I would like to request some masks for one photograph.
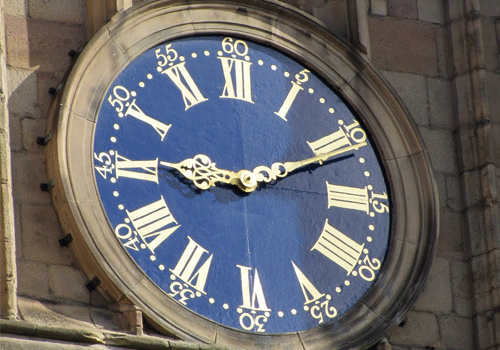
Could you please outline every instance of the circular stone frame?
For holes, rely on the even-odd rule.
[[[64,231],[72,233],[74,240],[71,247],[89,278],[98,277],[102,283],[98,288],[102,295],[114,301],[131,302],[140,308],[149,320],[164,332],[185,339],[241,348],[298,349],[365,349],[378,341],[402,320],[422,286],[429,270],[436,244],[439,219],[437,193],[430,163],[422,142],[407,110],[385,80],[358,52],[324,28],[317,20],[292,7],[271,0],[261,1],[186,0],[172,1],[161,0],[144,2],[116,16],[95,35],[82,52],[71,72],[62,93],[53,104],[47,132],[52,138],[46,148],[48,175],[56,183],[50,193]],[[230,34],[268,45],[282,51],[311,68],[338,92],[357,113],[372,136],[386,171],[391,191],[392,209],[391,236],[385,263],[374,284],[356,305],[336,321],[307,331],[280,335],[268,335],[243,332],[220,325],[201,317],[172,300],[144,274],[116,239],[99,199],[94,176],[92,144],[98,110],[111,83],[124,67],[147,49],[175,38],[204,34]]]

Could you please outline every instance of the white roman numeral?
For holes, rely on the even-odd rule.
[[[218,57],[221,61],[225,82],[223,92],[220,98],[228,98],[237,99],[253,103],[251,91],[251,83],[250,68],[252,64],[251,62],[236,58]]]
[[[242,308],[248,309],[254,312],[257,311],[272,311],[267,306],[262,286],[259,277],[258,271],[256,268],[253,278],[253,284],[252,288],[250,287],[251,283],[251,279],[250,272],[253,268],[239,265],[236,266],[240,269],[241,274],[242,296],[243,303],[239,306]]]
[[[174,232],[180,227],[168,208],[162,195],[161,199],[131,212],[126,210],[127,214],[138,234],[142,239],[150,251],[154,254],[154,250]]]
[[[180,90],[185,106],[185,110],[197,104],[207,100],[202,94],[195,83],[193,79],[187,70],[185,66],[185,62],[182,62],[166,69],[162,71],[162,74],[166,74],[178,88]]]
[[[307,143],[316,155],[328,153],[353,145],[352,140],[355,146],[360,145],[354,149],[367,145],[366,140],[367,139],[366,132],[360,127],[358,122],[356,121],[349,125],[344,125],[344,121],[339,120],[340,125],[339,130],[332,133],[312,142],[307,141]]]
[[[279,116],[286,121],[287,121],[286,116],[288,112],[296,98],[299,91],[303,90],[303,87],[302,87],[294,81],[292,81],[292,87],[289,92],[283,104],[278,112],[274,112],[275,114]]]
[[[137,105],[135,98],[130,104],[127,102],[128,107],[126,111],[125,116],[131,116],[148,124],[154,128],[158,133],[161,137],[162,142],[167,132],[171,126],[171,124],[167,125],[160,122],[146,115]]]
[[[305,300],[304,304],[308,304],[316,301],[323,297],[325,294],[319,292],[316,288],[310,281],[296,265],[292,260],[292,264],[296,275],[303,293]]]
[[[367,185],[363,188],[336,185],[330,184],[326,181],[328,196],[328,208],[333,206],[337,207],[357,210],[365,212],[368,214],[370,213],[369,195]]]
[[[352,145],[346,133],[340,127],[339,130],[317,140],[313,142],[306,141],[316,155],[322,154],[329,153],[338,149]]]
[[[324,228],[318,240],[310,251],[316,250],[332,261],[334,262],[346,270],[348,275],[350,274],[356,265],[360,257],[363,252],[364,244],[359,244],[344,234],[328,224],[328,218],[326,220]]]
[[[188,236],[189,242],[184,251],[175,268],[171,272],[183,281],[200,292],[206,294],[204,290],[213,255],[212,253],[199,268],[195,272],[195,269],[199,264],[204,253],[209,253],[207,251]]]
[[[155,182],[158,184],[158,174],[157,170],[158,164],[158,158],[154,160],[139,160],[133,161],[126,158],[118,154],[117,150],[115,156],[115,162],[116,178],[124,177]],[[136,170],[129,170],[134,169]]]

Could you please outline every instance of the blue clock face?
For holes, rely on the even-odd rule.
[[[303,331],[336,321],[359,301],[375,280],[383,264],[389,239],[391,213],[388,187],[369,132],[342,99],[310,68],[272,48],[237,37],[198,36],[169,41],[146,51],[127,65],[111,84],[101,103],[94,134],[94,174],[101,202],[117,240],[149,278],[174,302],[213,322],[242,331],[273,334]]]

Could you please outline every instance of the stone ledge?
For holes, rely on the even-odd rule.
[[[0,332],[3,336],[0,340],[0,345],[4,348],[10,349],[23,348],[26,344],[26,337],[35,344],[37,349],[57,350],[68,349],[68,345],[72,349],[89,349],[89,344],[103,345],[104,346],[90,347],[92,349],[112,349],[116,348],[125,349],[156,350],[166,349],[171,350],[236,350],[235,348],[231,348],[180,341],[148,336],[138,336],[114,332],[106,332],[94,331],[86,329],[72,329],[64,327],[38,325],[23,321],[0,319]],[[45,340],[56,340],[61,342],[51,342],[44,346]]]

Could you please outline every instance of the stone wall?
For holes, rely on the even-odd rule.
[[[367,49],[373,63],[390,82],[410,111],[426,145],[435,172],[441,204],[440,234],[436,256],[426,286],[404,322],[389,334],[388,342],[378,346],[387,349],[444,349],[463,350],[500,348],[500,72],[499,58],[500,38],[500,4],[497,0],[367,0],[368,15],[366,25],[369,42]],[[51,87],[57,89],[72,64],[71,50],[78,51],[86,42],[86,3],[82,0],[7,0],[4,5],[5,46],[2,51],[6,72],[2,72],[2,96],[8,98],[8,121],[0,130],[0,135],[10,133],[11,169],[12,181],[2,173],[2,213],[13,213],[16,249],[18,317],[33,324],[86,330],[98,338],[103,331],[122,331],[128,329],[127,311],[119,310],[95,291],[89,292],[85,285],[88,281],[69,249],[61,246],[58,241],[64,236],[52,206],[49,193],[40,191],[40,183],[48,183],[42,146],[37,143],[37,137],[44,136],[49,108],[54,97],[48,92]],[[351,41],[353,35],[334,19],[345,2],[337,0],[289,0],[290,4],[320,18],[330,28]],[[2,297],[2,317],[15,318],[15,313],[5,313],[6,304]],[[13,195],[13,208],[5,208],[10,187]],[[9,278],[2,267],[2,282]],[[24,340],[14,339],[12,348]],[[6,223],[3,230],[11,230]]]

